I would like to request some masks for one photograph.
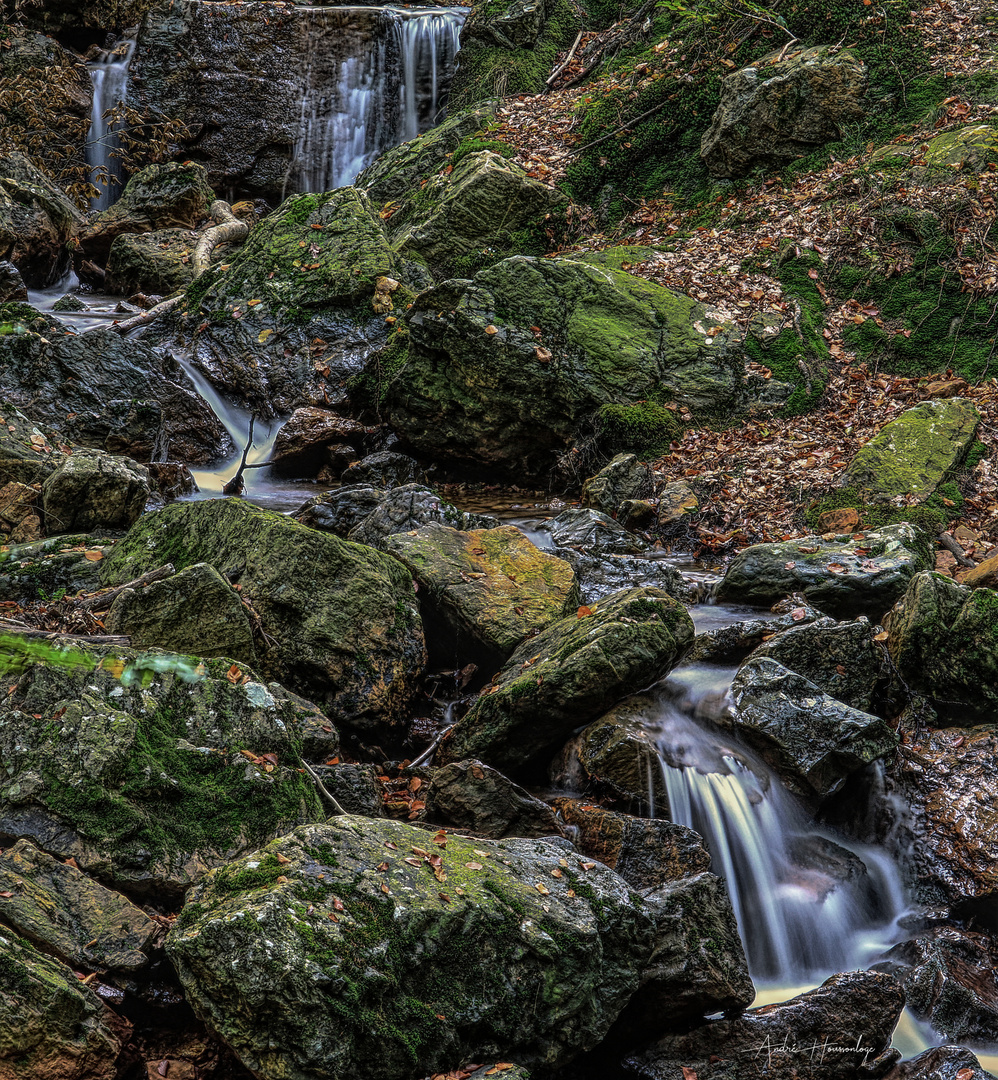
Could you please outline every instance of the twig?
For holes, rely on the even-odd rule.
[[[84,611],[103,611],[108,609],[116,598],[126,590],[135,589],[170,576],[176,572],[173,563],[168,563],[125,584],[105,592],[94,594],[76,602],[76,607]]]
[[[336,812],[343,815],[347,815],[347,813],[334,797],[327,790],[318,776],[305,760],[302,757],[301,763],[317,787],[320,792],[329,802],[334,808]]]
[[[974,568],[978,564],[968,557],[965,551],[952,535],[941,529],[936,538],[941,545],[949,550],[954,556],[960,565],[969,568]]]
[[[559,65],[546,81],[545,86],[549,90],[558,77],[568,66],[573,58],[578,47],[583,37],[583,31],[580,30],[563,63]]]
[[[663,108],[670,103],[668,98],[639,116],[632,119],[622,126],[595,140],[580,147],[573,147],[571,153],[578,154],[599,144],[627,130],[644,119]]]
[[[243,492],[245,485],[242,478],[243,473],[247,467],[247,456],[253,445],[253,438],[255,419],[255,415],[251,415],[249,425],[247,441],[243,451],[241,461],[237,471],[233,478],[224,485],[221,492],[225,495],[239,495]]]
[[[439,734],[430,745],[427,749],[422,752],[416,759],[410,762],[408,767],[411,768],[419,765],[430,758],[446,736],[456,727],[456,723],[451,725]]]
[[[86,643],[130,647],[132,638],[124,635],[85,635],[73,634],[60,631],[52,632],[39,629],[16,621],[0,619],[0,631],[10,631],[29,637],[47,639],[65,639]]]

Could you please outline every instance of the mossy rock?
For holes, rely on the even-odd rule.
[[[501,770],[521,768],[553,754],[575,728],[596,718],[624,697],[658,680],[673,667],[694,637],[693,623],[684,606],[665,592],[652,588],[625,590],[552,625],[517,648],[492,685],[482,693],[444,741],[439,752],[443,763],[475,756]]]
[[[143,517],[102,564],[102,582],[118,586],[170,561],[178,571],[197,563],[207,563],[236,580],[258,614],[268,641],[259,651],[259,667],[264,674],[325,705],[333,719],[366,729],[386,727],[405,718],[426,659],[421,624],[409,574],[399,562],[379,552],[306,527],[278,514],[232,498],[173,504]]]
[[[108,291],[128,296],[140,292],[148,294],[168,296],[185,287],[193,280],[194,272],[191,258],[197,239],[190,229],[164,229],[145,233],[127,233],[119,235],[112,243],[108,257],[106,287]],[[222,246],[212,252],[212,263],[217,265],[232,254]]]
[[[100,586],[100,561],[112,546],[108,541],[83,534],[69,534],[33,542],[15,545],[0,553],[0,600],[11,600],[19,602],[53,599],[82,592],[96,591]]]
[[[597,267],[573,258],[544,259],[516,256],[478,273],[472,281],[454,280],[420,294],[407,316],[408,341],[380,380],[384,411],[411,446],[431,457],[496,469],[517,477],[545,475],[601,405],[672,399],[704,417],[730,417],[745,407],[743,351],[715,333],[703,306],[689,298],[622,271]]]
[[[842,480],[843,485],[857,488],[864,502],[890,502],[900,496],[909,501],[923,502],[933,495],[944,478],[963,462],[974,440],[980,421],[980,414],[971,400],[960,398],[921,402],[886,425],[857,452],[847,467]]]
[[[7,835],[25,837],[60,859],[74,858],[81,870],[131,891],[177,895],[207,869],[323,812],[312,782],[299,771],[302,754],[314,758],[336,752],[337,734],[317,707],[273,684],[265,686],[251,669],[232,665],[229,659],[204,661],[202,677],[190,682],[164,653],[143,657],[149,680],[123,682],[120,675],[140,656],[133,650],[76,644],[58,663],[25,661],[13,692],[6,697],[0,723],[0,753],[9,766],[0,790],[0,827]]]

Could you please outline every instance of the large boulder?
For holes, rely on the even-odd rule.
[[[34,949],[22,938],[5,928],[0,938],[0,960],[4,974],[0,992],[0,1076],[5,1080],[52,1080],[57,1077],[78,1080],[116,1080],[120,1075],[119,1058],[131,1027],[109,1013],[106,1005],[90,986],[84,985],[70,967]]]
[[[40,490],[46,534],[86,532],[102,529],[126,530],[136,522],[142,513],[151,491],[148,470],[128,458],[116,457],[98,450],[82,450],[68,455],[44,481]]]
[[[478,840],[429,833],[400,823],[344,816],[320,826],[304,826],[261,851],[212,874],[191,895],[168,938],[167,950],[195,1007],[256,1075],[300,1080],[319,1075],[348,1075],[363,1080],[407,1079],[448,1068],[454,1061],[512,1059],[530,1068],[555,1068],[599,1042],[643,981],[655,978],[647,967],[680,945],[681,930],[663,904],[642,900],[611,870],[578,857],[567,845],[534,839]]]
[[[51,180],[20,153],[8,153],[0,157],[0,247],[5,259],[13,263],[27,287],[38,289],[53,285],[64,277],[70,266],[69,243],[81,226],[82,218],[75,206]]]
[[[191,229],[171,228],[139,233],[122,233],[113,240],[108,254],[104,287],[107,292],[129,296],[138,293],[167,296],[185,287],[193,280],[194,270],[192,256],[198,235]],[[212,253],[212,262],[219,262],[232,253],[219,246]]]
[[[591,609],[587,608],[557,622],[523,644],[512,655],[490,688],[486,688],[444,741],[439,751],[443,762],[476,756],[500,769],[520,767],[555,751],[575,728],[599,716],[619,700],[663,677],[675,664],[693,638],[693,623],[685,608],[666,593],[651,588],[621,591]]]
[[[701,157],[714,177],[741,177],[758,166],[777,166],[809,152],[840,136],[842,125],[863,116],[862,98],[866,88],[866,67],[850,50],[824,46],[771,52],[753,64],[728,75],[721,82],[721,100],[701,143]]]
[[[528,177],[523,168],[486,149],[463,158],[451,171],[433,175],[427,182],[402,194],[388,221],[388,229],[395,248],[403,257],[423,260],[436,278],[458,277],[484,255],[510,250],[514,236],[541,225],[547,216],[567,206],[567,199],[561,192]]]
[[[516,526],[461,532],[440,524],[429,524],[413,532],[398,533],[386,538],[383,549],[407,565],[419,588],[425,626],[435,651],[460,665],[473,660],[489,672],[502,665],[522,642],[579,607],[578,590],[569,563],[539,551]]]
[[[223,393],[264,414],[289,413],[301,405],[334,405],[346,399],[341,386],[347,377],[360,371],[366,356],[387,341],[386,314],[405,292],[397,289],[404,272],[365,194],[351,187],[332,191],[292,196],[251,230],[248,237],[225,261],[205,272],[188,288],[177,316],[152,327],[148,336],[164,341],[175,341],[190,352],[193,364]]]
[[[29,327],[26,334],[0,336],[0,398],[36,423],[48,425],[62,441],[127,456],[143,463],[159,457],[199,464],[212,461],[234,449],[231,440],[206,402],[200,397],[172,358],[155,353],[144,340],[124,339],[116,332],[102,328],[77,335],[66,330],[57,320],[26,305],[0,304],[0,321],[21,321]]]
[[[425,664],[423,637],[410,575],[399,562],[381,553],[305,527],[281,515],[237,500],[221,499],[171,505],[143,517],[103,562],[102,579],[106,585],[120,585],[170,561],[178,571],[201,561],[234,578],[259,615],[267,644],[260,647],[260,669],[269,676],[326,705],[332,717],[361,728],[375,728],[406,718],[416,682]]]
[[[842,478],[842,485],[856,487],[866,502],[890,502],[900,496],[911,502],[923,502],[933,494],[946,475],[963,461],[973,441],[980,422],[980,415],[972,401],[960,397],[922,402],[887,424],[854,455]]]
[[[102,268],[106,264],[113,243],[117,237],[129,233],[147,233],[164,229],[193,228],[207,217],[209,208],[215,197],[202,164],[188,161],[182,164],[175,162],[149,165],[131,177],[120,196],[109,209],[103,211],[81,232],[80,245],[82,255]]]
[[[820,986],[785,1002],[753,1009],[740,1016],[713,1020],[684,1034],[666,1036],[643,1055],[625,1061],[625,1075],[643,1080],[673,1080],[685,1072],[702,1080],[856,1080],[857,1076],[881,1077],[901,1055],[889,1048],[892,1034],[904,1005],[904,994],[896,980],[887,974],[856,971],[832,976]]]
[[[353,447],[361,444],[365,431],[362,425],[353,420],[316,407],[305,407],[296,410],[281,427],[276,437],[270,458],[275,474],[283,476],[314,477],[323,470],[333,470],[338,463],[342,471],[345,457],[347,462],[357,458],[359,452]]]
[[[868,764],[895,751],[898,741],[891,727],[880,718],[837,701],[803,676],[793,673],[772,658],[753,656],[741,667],[732,685],[734,730],[768,762],[793,791],[820,800],[839,788],[847,777]]]
[[[555,518],[542,522],[538,527],[539,531],[549,533],[554,546],[566,551],[579,550],[591,555],[618,555],[633,554],[648,550],[649,545],[633,533],[626,529],[606,513],[595,509],[582,507],[565,510]]]
[[[967,712],[991,716],[998,701],[998,626],[994,617],[998,607],[998,593],[989,588],[969,589],[940,574],[925,571],[913,578],[906,592],[883,620],[888,633],[887,648],[902,680],[912,689],[931,699],[941,712],[966,716]]]
[[[614,517],[623,501],[649,496],[652,491],[652,471],[633,454],[618,454],[596,474],[585,481],[581,494],[581,505]]]
[[[961,1046],[950,1045],[933,1047],[913,1058],[900,1062],[884,1076],[883,1080],[993,1080],[994,1073],[985,1070],[973,1052]]]
[[[928,536],[915,526],[906,523],[866,532],[861,538],[823,540],[817,536],[784,542],[757,544],[743,550],[732,560],[716,590],[719,600],[767,606],[793,593],[801,593],[808,602],[837,618],[850,618],[863,613],[877,622],[904,593],[914,575],[932,566],[932,555]]]
[[[27,289],[17,267],[11,262],[5,260],[0,262],[0,303],[5,303],[9,301],[28,302]]]
[[[391,536],[418,529],[423,526],[436,523],[464,531],[493,528],[499,524],[496,519],[460,510],[443,500],[427,487],[417,483],[408,483],[382,492],[376,506],[348,534],[348,538],[355,542],[383,549]],[[371,489],[361,488],[359,494]]]
[[[176,897],[202,873],[298,824],[321,816],[322,806],[310,779],[300,772],[301,757],[325,756],[337,749],[337,734],[317,707],[273,684],[266,687],[252,670],[232,665],[229,659],[182,663],[175,657],[97,646],[76,646],[61,655],[43,647],[40,661],[29,640],[22,673],[0,709],[0,752],[7,768],[0,789],[0,834],[30,840],[39,848],[110,884],[135,891]]]
[[[61,595],[97,591],[100,587],[100,561],[110,549],[106,542],[84,534],[70,534],[13,545],[0,553],[0,600],[27,601],[52,598],[56,593]]]
[[[575,438],[580,425],[606,402],[626,403],[666,395],[696,411],[727,417],[745,404],[744,357],[739,349],[727,345],[700,303],[622,271],[571,258],[541,259],[516,255],[478,273],[473,281],[453,280],[421,293],[405,317],[409,337],[377,360],[383,406],[393,426],[414,449],[433,458],[499,469],[518,478],[547,473]]]

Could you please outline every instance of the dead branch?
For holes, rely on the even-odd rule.
[[[977,567],[977,563],[967,556],[966,552],[953,536],[945,531],[940,531],[936,538],[938,542],[952,553],[960,565],[969,568]]]
[[[253,438],[255,419],[255,415],[251,415],[249,425],[247,441],[243,451],[241,461],[237,471],[233,478],[223,485],[222,491],[223,495],[241,495],[246,487],[243,478],[243,473],[247,468],[247,456],[253,445]]]
[[[584,32],[580,30],[566,58],[554,71],[546,81],[545,85],[548,91],[562,72],[569,66],[582,39]]]
[[[0,619],[0,632],[15,632],[26,637],[48,640],[57,639],[124,647],[131,647],[131,638],[124,635],[84,635],[72,634],[59,631],[54,632],[44,631],[17,621]]]
[[[90,595],[76,602],[76,607],[85,611],[104,611],[109,609],[114,600],[126,590],[139,588],[172,575],[176,572],[172,563],[168,563],[125,584],[107,591]]]

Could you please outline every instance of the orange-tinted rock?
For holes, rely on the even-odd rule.
[[[854,508],[842,508],[826,511],[819,516],[816,528],[817,533],[822,535],[829,533],[837,534],[850,533],[859,525],[860,517],[858,511]]]

